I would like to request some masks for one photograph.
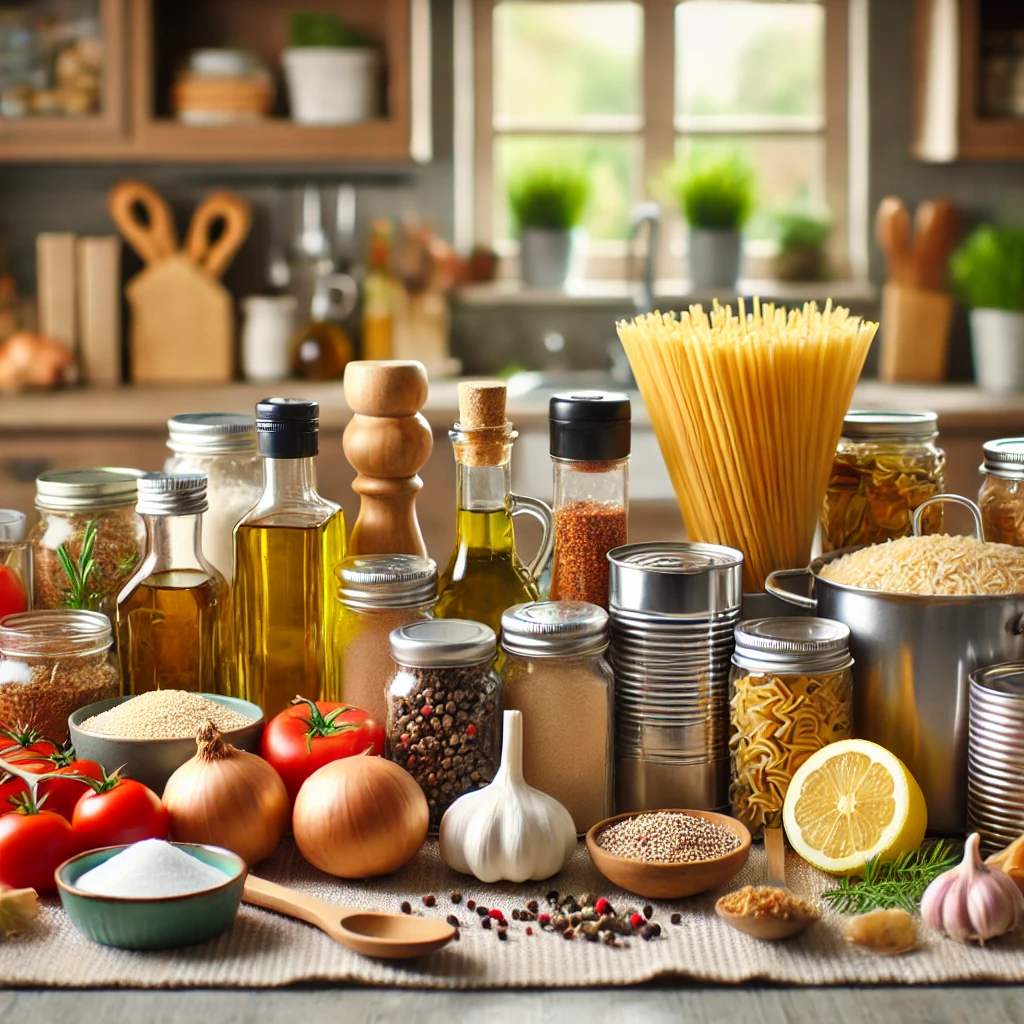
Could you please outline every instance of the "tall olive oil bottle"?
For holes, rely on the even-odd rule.
[[[346,530],[342,508],[317,494],[313,460],[318,450],[318,403],[273,397],[256,405],[258,450],[264,461],[264,491],[257,505],[236,525],[234,537],[234,594],[236,662],[239,695],[260,705],[268,719],[287,707],[296,694],[315,700],[334,689],[335,660],[327,655],[338,612],[333,572],[346,550]]]
[[[516,434],[505,418],[506,393],[504,384],[488,382],[464,382],[459,385],[460,420],[449,434],[455,450],[457,481],[456,541],[448,564],[439,580],[439,595],[434,614],[438,617],[463,618],[483,622],[499,633],[502,613],[510,606],[539,599],[538,580],[550,558],[553,544],[553,519],[551,509],[540,500],[510,493],[510,456]],[[520,514],[529,514],[541,522],[543,534],[539,552],[530,567],[525,565],[516,552],[513,519]]]
[[[234,667],[230,660],[228,584],[202,553],[201,545],[202,513],[207,509],[205,474],[172,475],[156,473],[139,478],[137,510],[147,525],[146,557],[118,596],[116,618],[124,693],[133,695],[159,689],[229,693]]]

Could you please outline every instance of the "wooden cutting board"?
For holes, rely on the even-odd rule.
[[[126,286],[130,315],[129,344],[130,379],[135,383],[218,383],[233,380],[235,364],[235,322],[232,296],[218,280],[249,233],[250,211],[246,203],[229,192],[218,192],[207,197],[195,212],[184,247],[179,250],[170,208],[156,192],[143,182],[127,181],[114,186],[107,200],[111,215],[126,240],[147,264]],[[219,223],[224,228],[214,242],[212,234]]]

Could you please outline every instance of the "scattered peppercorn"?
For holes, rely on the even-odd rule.
[[[450,895],[451,902],[454,904],[460,903],[462,899],[462,893],[454,890]]]
[[[660,937],[662,930],[660,924],[654,922],[649,926],[652,930],[655,937]]]
[[[597,899],[594,905],[594,908],[597,913],[602,915],[604,914],[613,912],[613,908],[607,899],[602,897]]]
[[[460,927],[460,921],[455,915],[451,914],[447,916],[446,921],[452,927],[456,928]]]
[[[507,941],[507,930],[499,928],[498,931],[498,936],[499,940]]]
[[[672,913],[670,920],[673,925],[680,925],[682,921],[682,915],[679,913]]]
[[[538,912],[538,900],[529,900],[526,905],[527,910],[535,914]]]
[[[559,894],[556,890],[552,890],[547,893],[546,897],[546,901],[553,904],[557,904],[559,899]]]
[[[644,925],[645,921],[642,915],[637,912],[633,912],[628,919],[634,929],[639,929]]]
[[[429,908],[435,907],[436,903],[436,897],[432,893],[427,895],[423,896],[422,900],[423,904]]]
[[[488,914],[491,918],[503,923],[505,920],[503,912],[499,908],[495,908],[488,911]]]
[[[520,920],[520,911],[515,907],[512,912],[512,918],[517,921]]]
[[[652,925],[646,924],[640,928],[640,935],[645,941],[649,941],[655,935]]]
[[[547,913],[542,913],[538,915],[537,920],[541,927],[550,926],[551,922],[551,915]]]
[[[400,909],[402,913],[407,915],[412,913],[412,909],[411,905],[409,901],[403,901],[401,904]]]
[[[653,907],[650,905],[645,905],[643,909],[643,914],[646,919],[650,920],[653,915]]]
[[[528,936],[532,936],[534,933],[532,928],[528,926],[525,930],[525,934]]]
[[[467,908],[472,911],[476,909],[476,903],[473,899],[469,899],[466,904]]]
[[[489,917],[485,917],[481,919],[481,924],[484,929],[490,930],[492,926],[492,922]]]

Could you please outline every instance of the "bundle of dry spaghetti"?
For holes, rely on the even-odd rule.
[[[616,325],[648,409],[691,539],[739,547],[744,553],[744,588],[760,592],[770,571],[806,565],[843,421],[878,323],[867,322],[827,303],[822,311],[813,302],[791,311],[755,301],[750,314],[740,298],[737,315],[716,303],[707,315],[699,304],[678,315],[653,313]]]

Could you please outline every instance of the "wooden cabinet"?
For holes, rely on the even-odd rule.
[[[206,0],[100,0],[105,61],[102,114],[78,118],[32,117],[0,118],[0,161],[155,161],[282,164],[430,160],[430,0]],[[352,125],[310,126],[294,123],[288,115],[287,95],[280,72],[280,54],[287,44],[291,14],[297,10],[332,12],[380,44],[385,64],[384,112],[380,118]],[[245,49],[260,57],[275,76],[278,96],[272,117],[249,124],[209,126],[186,125],[172,118],[168,97],[174,73],[193,50],[223,46]]]

